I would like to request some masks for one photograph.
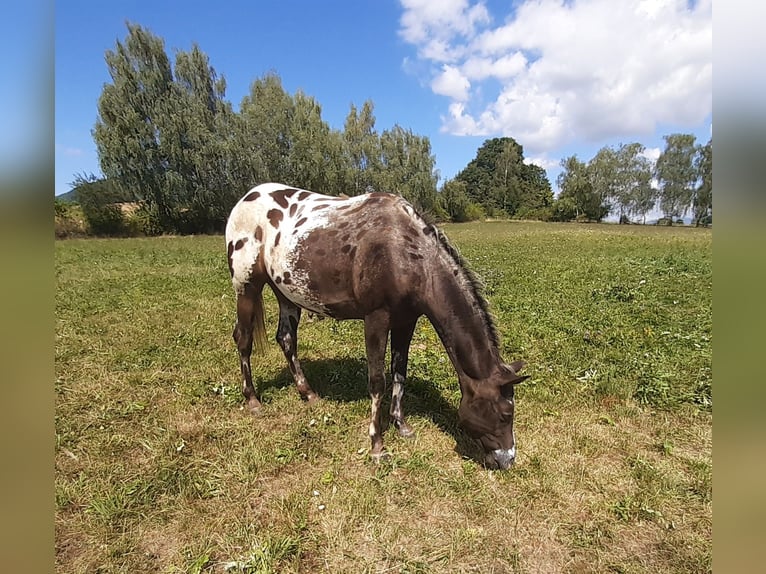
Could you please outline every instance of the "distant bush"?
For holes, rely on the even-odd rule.
[[[125,235],[125,218],[120,204],[124,201],[124,194],[109,180],[92,176],[81,176],[75,180],[73,188],[77,190],[77,195],[91,234],[105,236],[116,236]]]
[[[569,197],[560,197],[555,200],[550,208],[550,221],[556,221],[560,222],[573,220],[577,214],[577,207],[573,199]]]
[[[60,239],[86,236],[88,232],[87,224],[81,207],[77,204],[63,201],[56,199],[54,202],[54,233],[56,238]]]

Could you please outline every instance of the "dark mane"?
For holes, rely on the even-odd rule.
[[[470,268],[456,247],[451,244],[444,233],[435,225],[428,225],[433,231],[440,244],[461,271],[463,277],[466,281],[481,310],[484,321],[490,336],[490,341],[495,348],[499,349],[499,337],[492,314],[489,309],[488,303],[484,295],[484,286],[481,280]]]

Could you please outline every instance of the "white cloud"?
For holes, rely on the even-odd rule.
[[[658,124],[697,125],[712,112],[712,0],[699,0],[692,4],[685,0],[524,0],[507,14],[493,14],[501,24],[494,26],[484,3],[471,4],[468,0],[450,0],[438,3],[425,0],[402,0],[401,38],[417,47],[419,58],[432,66],[431,90],[453,100],[443,118],[443,132],[466,135],[511,135],[535,155],[577,139],[595,142],[605,138],[652,133]]]
[[[462,43],[452,42],[459,37],[464,42],[474,36],[477,26],[489,23],[489,13],[482,2],[471,5],[469,0],[441,0],[437,2],[430,0],[401,0],[404,11],[400,21],[400,35],[406,41],[417,46],[420,57],[437,62],[451,62],[460,57],[463,52]]]
[[[462,75],[458,68],[445,64],[442,69],[442,73],[434,79],[431,85],[432,90],[437,94],[447,96],[454,100],[461,102],[467,100],[469,95],[470,83],[466,77]]]
[[[560,165],[560,160],[554,159],[549,158],[545,156],[539,156],[533,157],[524,158],[524,163],[536,165],[546,170],[558,168]]]

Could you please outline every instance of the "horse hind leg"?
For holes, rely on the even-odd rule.
[[[242,391],[245,398],[247,407],[251,413],[257,414],[261,406],[256,390],[253,384],[250,359],[254,341],[258,350],[263,351],[265,337],[264,314],[262,292],[263,285],[257,286],[250,284],[246,284],[242,293],[237,294],[237,319],[232,335],[239,353],[242,381]]]
[[[279,311],[279,322],[276,337],[278,343],[282,349],[295,383],[298,392],[302,399],[312,403],[317,400],[318,396],[309,385],[303,372],[297,356],[298,341],[297,332],[302,310],[290,302],[278,293]]]
[[[408,354],[416,323],[416,321],[409,325],[391,330],[391,353],[392,395],[390,410],[391,420],[401,437],[412,437],[415,433],[404,417],[402,406],[402,400],[404,392],[404,385],[407,374]]]

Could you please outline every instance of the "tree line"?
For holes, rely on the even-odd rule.
[[[657,208],[662,212],[664,222],[671,224],[678,221],[691,212],[693,223],[698,226],[712,223],[712,138],[704,145],[697,145],[695,135],[678,133],[664,136],[665,146],[654,165],[645,155],[645,147],[639,143],[622,144],[618,147],[604,147],[587,163],[573,156],[563,159],[561,165],[563,169],[557,180],[561,192],[553,206],[554,219],[569,220],[578,218],[599,221],[613,213],[622,224],[637,218],[645,222],[647,213]]]
[[[373,191],[397,192],[434,221],[468,221],[490,216],[565,221],[579,218],[599,221],[611,213],[619,213],[621,220],[648,213],[657,201],[671,218],[693,207],[698,222],[712,212],[712,148],[696,146],[692,135],[666,136],[667,146],[653,171],[640,143],[603,149],[587,164],[573,156],[562,161],[563,172],[557,180],[562,193],[555,199],[544,168],[526,163],[522,146],[511,137],[487,139],[467,167],[440,186],[429,139],[397,125],[378,133],[372,100],[358,107],[352,103],[342,129],[335,129],[322,119],[320,103],[300,90],[289,95],[276,72],[255,79],[237,111],[225,97],[226,83],[196,43],[189,51],[177,51],[173,62],[164,49],[164,40],[139,25],[127,24],[127,37],[104,55],[112,82],[105,84],[98,102],[98,116],[92,132],[103,176],[79,175],[72,184],[91,232],[98,235],[220,232],[233,205],[250,186],[269,180],[332,195],[356,195]],[[134,207],[128,214],[119,206],[128,204]]]
[[[292,95],[286,92],[277,73],[269,73],[253,81],[237,112],[225,98],[226,83],[196,44],[190,51],[177,51],[173,65],[160,38],[139,25],[128,24],[128,36],[104,55],[112,82],[105,85],[98,101],[98,116],[93,133],[103,177],[79,176],[73,184],[88,219],[96,218],[102,232],[120,225],[114,207],[115,198],[138,203],[142,231],[149,233],[189,233],[222,231],[231,208],[250,186],[266,181],[277,181],[331,195],[355,195],[371,191],[390,191],[402,195],[423,212],[445,217],[437,193],[438,177],[429,139],[397,125],[378,133],[372,100],[358,107],[352,103],[342,130],[333,129],[322,119],[320,103],[300,90]]]

